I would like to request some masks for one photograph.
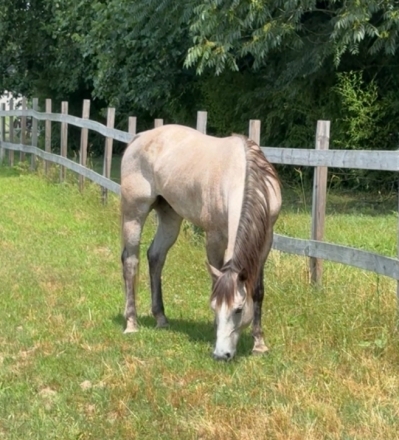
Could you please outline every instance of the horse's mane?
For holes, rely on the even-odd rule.
[[[267,181],[272,178],[279,180],[275,169],[267,160],[257,144],[244,136],[240,136],[243,140],[246,156],[246,171],[243,200],[234,249],[233,256],[221,269],[223,276],[219,277],[213,289],[212,298],[216,298],[218,306],[223,302],[231,305],[233,301],[234,289],[234,272],[243,278],[246,284],[247,291],[252,297],[265,257],[265,249],[264,245],[271,231],[269,202],[270,196]]]

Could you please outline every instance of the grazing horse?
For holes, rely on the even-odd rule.
[[[261,311],[264,294],[263,269],[272,244],[273,228],[281,207],[280,183],[275,170],[265,157],[257,144],[243,136],[235,135],[225,138],[218,138],[205,135],[194,129],[177,125],[167,125],[141,133],[134,138],[124,154],[121,167],[121,202],[124,247],[122,258],[126,300],[125,314],[126,322],[125,334],[138,330],[135,300],[138,275],[140,237],[145,220],[152,209],[156,211],[158,224],[156,233],[147,253],[149,265],[152,302],[152,312],[159,328],[167,325],[162,296],[161,275],[168,251],[177,239],[182,221],[186,219],[205,231],[208,267],[212,280],[211,306],[215,314],[216,334],[214,358],[220,360],[229,360],[234,357],[241,329],[253,322],[254,354],[268,351],[263,339],[261,324]]]

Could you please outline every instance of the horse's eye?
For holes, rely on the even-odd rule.
[[[234,314],[241,314],[243,309],[241,308],[237,308],[234,310]]]

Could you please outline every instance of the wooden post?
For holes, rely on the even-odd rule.
[[[207,112],[205,111],[198,111],[197,114],[197,122],[196,129],[201,132],[201,133],[206,134],[207,126]]]
[[[31,142],[32,146],[37,147],[38,143],[38,121],[34,116],[32,119],[32,129]],[[33,170],[35,169],[35,165],[36,155],[32,153],[31,158],[31,164],[30,169]],[[38,98],[33,98],[33,102],[32,104],[33,110],[38,111]]]
[[[260,141],[261,125],[261,121],[259,120],[250,120],[249,123],[249,138],[255,142],[256,144],[260,146]]]
[[[27,125],[26,120],[26,116],[22,116],[21,119],[21,133],[20,137],[22,146],[27,144],[26,131]],[[26,110],[27,108],[27,101],[26,97],[22,97],[22,110]],[[20,160],[22,163],[25,159],[25,152],[21,151],[20,154]]]
[[[45,123],[45,151],[49,153],[51,153],[51,146],[52,128],[52,124],[50,120],[46,120]],[[47,113],[51,113],[52,111],[52,100],[50,99],[46,99],[45,104],[45,112]],[[47,175],[50,167],[50,163],[49,161],[45,161],[45,175]]]
[[[60,150],[61,156],[66,158],[67,157],[67,153],[68,131],[68,124],[65,122],[61,122],[61,146]],[[64,114],[68,114],[68,102],[64,101],[61,104],[61,113]],[[64,181],[66,177],[66,171],[65,167],[61,166],[60,169],[60,182]]]
[[[111,137],[107,137],[105,143],[104,163],[103,170],[103,176],[109,179],[111,178],[112,148],[113,150],[113,140]],[[107,128],[114,128],[115,116],[115,108],[108,108],[107,115]],[[107,201],[108,190],[106,188],[102,188],[103,203],[106,203]]]
[[[132,135],[132,140],[135,135],[136,135],[137,125],[137,118],[132,116],[128,118],[128,133]],[[128,143],[127,145],[129,145]]]
[[[87,162],[87,158],[88,136],[88,128],[82,128],[81,133],[80,156],[80,164],[86,168]],[[89,119],[90,115],[90,100],[84,100],[83,102],[82,119]],[[85,179],[83,175],[79,175],[79,185],[80,191],[83,191]]]
[[[155,119],[154,122],[154,128],[160,127],[163,126],[163,119]]]
[[[4,156],[5,150],[2,145],[2,142],[5,142],[5,116],[2,116],[0,119],[0,164],[1,166],[4,160]],[[5,103],[2,103],[0,108],[3,112],[5,109]]]
[[[128,147],[134,138],[136,134],[137,126],[137,118],[135,117],[129,117],[128,120],[128,133],[131,134],[131,141],[126,144],[126,147]]]
[[[9,140],[12,144],[14,141],[14,119],[11,115],[9,118]],[[14,152],[13,150],[9,150],[9,164],[11,167],[14,166]],[[14,103],[13,98],[11,98],[9,104],[9,110],[13,110],[14,108]]]
[[[323,241],[324,235],[326,200],[327,176],[328,171],[327,167],[316,167],[314,171],[313,199],[312,204],[312,219],[311,240]],[[329,150],[330,128],[330,121],[323,121],[319,120],[317,123],[317,127],[315,145],[316,150]],[[322,260],[314,257],[310,257],[310,278],[312,283],[318,286],[321,286],[322,278]]]

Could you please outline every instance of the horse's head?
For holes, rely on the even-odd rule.
[[[215,313],[216,335],[216,344],[213,354],[215,359],[220,360],[230,360],[234,357],[241,330],[250,324],[253,318],[253,301],[251,295],[248,294],[246,284],[247,278],[247,274],[245,270],[237,272],[230,268],[219,270],[209,265],[209,271],[213,280],[213,290],[211,298],[211,307]]]

